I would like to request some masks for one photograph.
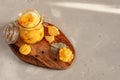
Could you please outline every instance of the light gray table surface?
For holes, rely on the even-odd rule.
[[[0,80],[120,80],[120,0],[0,0]],[[39,12],[43,14],[45,20],[54,24],[62,30],[70,40],[74,46],[76,51],[76,58],[74,63],[71,67],[66,70],[52,70],[44,68],[34,66],[23,62],[16,57],[6,43],[2,37],[2,29],[4,25],[16,19],[18,14],[19,13],[23,10],[25,10],[26,9],[35,9],[39,11]]]

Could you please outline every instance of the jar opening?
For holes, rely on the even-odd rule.
[[[41,15],[35,10],[26,10],[28,11],[23,11],[23,12],[19,14],[17,21],[18,22],[19,28],[23,29],[27,29],[30,30],[38,27],[38,25],[41,25],[43,21],[43,19]]]

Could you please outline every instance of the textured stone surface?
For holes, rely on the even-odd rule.
[[[16,57],[2,38],[0,38],[0,80],[115,80],[120,80],[120,29],[119,25],[120,25],[120,10],[119,4],[120,6],[120,0],[56,0],[24,0],[1,0],[0,3],[0,37],[2,37],[2,31],[3,25],[4,25],[13,20],[17,17],[18,13],[25,9],[33,8],[36,9],[43,14],[46,21],[52,22],[60,28],[61,28],[63,32],[67,35],[74,45],[76,50],[76,54],[77,54],[75,63],[68,69],[63,71],[46,69],[30,65],[25,63],[21,61]],[[60,5],[51,4],[55,2],[60,3],[68,2],[69,4],[64,4],[63,7]],[[72,3],[72,6],[68,5]],[[74,6],[72,2],[74,2]]]

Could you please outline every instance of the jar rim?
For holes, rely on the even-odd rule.
[[[22,29],[31,30],[35,28],[40,24],[42,24],[43,20],[43,18],[41,14],[36,10],[32,9],[28,9],[30,10],[26,10],[20,13],[19,13],[17,21],[18,24],[20,29]],[[37,14],[39,18],[39,20],[37,24],[35,26],[31,27],[28,28],[22,25],[18,22],[22,15],[24,15],[26,13],[29,12]]]

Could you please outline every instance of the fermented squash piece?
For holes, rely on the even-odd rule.
[[[28,28],[33,27],[39,23],[40,18],[41,17],[36,14],[31,12],[30,12],[23,14],[18,20],[19,24],[21,24],[23,26]]]
[[[28,55],[31,51],[31,49],[30,45],[24,44],[20,47],[19,52],[24,55]]]
[[[45,39],[50,43],[54,41],[54,36],[45,36]]]
[[[59,50],[59,59],[64,62],[71,62],[74,56],[73,55],[72,51],[68,48],[65,47]]]
[[[49,25],[48,30],[49,35],[54,36],[56,36],[60,34],[59,30],[54,26],[50,26]]]

